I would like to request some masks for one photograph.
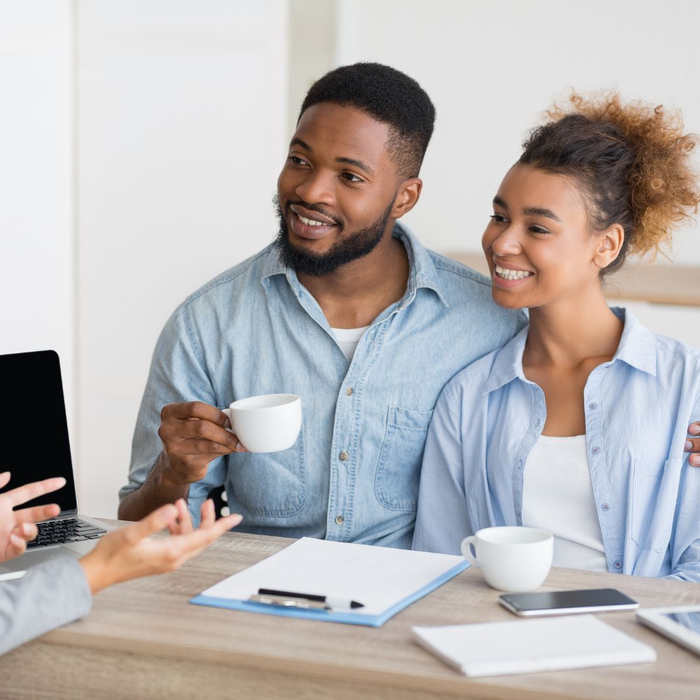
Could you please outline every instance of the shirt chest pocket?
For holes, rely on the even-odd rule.
[[[642,463],[635,463],[633,467],[630,513],[631,529],[631,538],[640,549],[650,549],[663,554],[669,546],[672,533],[681,470],[683,459],[669,459],[661,466]]]
[[[390,510],[401,511],[416,511],[417,505],[420,471],[425,443],[433,411],[416,411],[393,406],[389,406],[386,432],[380,453],[375,482],[375,490],[376,498],[382,506]]]

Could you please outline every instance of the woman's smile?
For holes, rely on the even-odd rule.
[[[510,266],[505,263],[500,262],[494,259],[494,269],[492,277],[493,283],[499,286],[503,286],[507,288],[515,286],[533,276],[534,272]]]

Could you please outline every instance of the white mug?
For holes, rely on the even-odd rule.
[[[461,544],[461,552],[467,560],[481,569],[486,582],[492,587],[501,590],[513,592],[528,592],[536,589],[544,582],[551,568],[553,557],[553,537],[549,532],[527,527],[504,526],[481,529],[473,536],[466,537]],[[470,551],[473,546],[475,555]]]
[[[292,394],[270,394],[246,398],[236,401],[222,411],[228,416],[232,426],[231,430],[250,453],[268,453],[286,450],[294,445],[301,429],[302,419],[301,400],[299,396]]]

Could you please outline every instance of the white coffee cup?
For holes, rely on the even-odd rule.
[[[223,411],[228,416],[232,426],[231,430],[250,453],[269,453],[285,450],[293,446],[299,434],[302,423],[301,398],[293,394],[269,394],[246,398],[236,401]]]
[[[481,568],[486,581],[492,588],[512,592],[526,592],[534,590],[543,584],[551,568],[553,557],[553,536],[549,532],[528,527],[504,526],[481,529],[473,536],[466,537],[461,544],[461,551],[465,558],[476,566]],[[475,555],[470,551],[473,546]]]

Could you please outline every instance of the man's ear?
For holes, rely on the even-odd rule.
[[[613,224],[610,228],[598,235],[598,244],[595,251],[593,261],[596,266],[600,269],[607,268],[610,264],[616,260],[619,255],[624,242],[625,235],[623,227],[619,224]]]
[[[398,219],[413,209],[413,208],[418,201],[422,190],[422,180],[418,178],[410,178],[401,183],[397,192],[392,210],[390,216],[393,219]]]

